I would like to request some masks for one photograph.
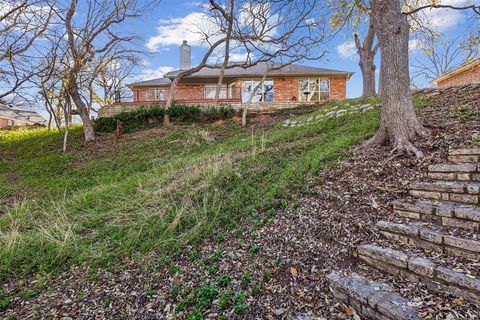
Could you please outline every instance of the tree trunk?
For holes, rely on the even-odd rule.
[[[164,126],[168,126],[171,124],[169,115],[168,114],[168,110],[172,107],[176,93],[177,84],[181,79],[181,75],[177,75],[179,76],[175,77],[171,84],[169,96],[165,106],[165,112],[163,124]]]
[[[242,116],[242,126],[246,126],[247,122],[247,114],[253,100],[253,98],[260,87],[262,86],[266,79],[267,78],[268,70],[267,71],[262,77],[261,81],[256,85],[251,93],[247,102],[243,109]]]
[[[367,146],[389,143],[394,151],[412,153],[419,157],[424,156],[411,142],[418,136],[425,135],[427,131],[418,120],[413,106],[410,85],[408,54],[409,26],[406,16],[402,14],[400,0],[372,0],[371,4],[373,21],[376,32],[379,39],[382,52],[381,59],[381,65],[382,71],[380,81],[382,85],[382,98],[381,123],[378,132],[367,142]]]
[[[76,107],[83,124],[85,142],[89,142],[95,140],[95,134],[93,124],[90,117],[87,107],[82,100],[77,86],[75,82],[71,81],[71,85],[67,92],[73,101]]]
[[[378,86],[378,91],[377,93],[380,98],[382,94],[382,83],[380,80]],[[379,71],[379,79],[381,79],[382,75],[382,66],[380,62]]]
[[[379,47],[378,43],[373,47],[375,36],[375,30],[370,14],[370,19],[369,28],[364,40],[361,44],[358,34],[354,34],[355,43],[359,57],[359,65],[362,73],[363,89],[362,98],[372,97],[376,95],[375,90],[375,57]]]
[[[369,54],[366,51],[365,54],[360,54],[360,60],[359,64],[361,71],[362,75],[363,89],[362,98],[374,97],[376,95],[375,88],[376,84],[375,83],[375,70],[376,68],[374,62],[374,57]]]

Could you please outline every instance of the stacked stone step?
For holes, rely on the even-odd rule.
[[[471,163],[476,164],[480,163],[480,148],[476,148],[472,149],[461,149],[451,150],[448,157],[448,160],[454,163]]]
[[[475,263],[480,263],[480,242],[477,238],[480,227],[480,149],[461,149],[450,151],[448,159],[454,163],[429,165],[427,176],[431,181],[411,183],[410,195],[418,199],[412,201],[400,200],[393,202],[394,211],[399,217],[407,218],[408,222],[404,223],[385,221],[379,221],[375,227],[388,239],[402,245],[414,246],[425,251],[466,258]],[[390,248],[366,244],[357,247],[357,257],[373,268],[417,282],[425,283],[432,291],[447,292],[463,298],[480,308],[480,279],[476,279],[472,276],[459,272],[454,268],[417,254],[412,254]],[[378,308],[363,309],[368,300],[354,293],[349,293],[348,288],[359,282],[358,278],[345,277],[339,280],[336,273],[328,277],[333,294],[342,302],[349,305],[369,319],[378,319],[370,315],[375,312],[379,319],[410,319],[396,316],[382,314]],[[361,278],[366,287],[376,285],[383,288],[383,285]],[[463,230],[474,232],[472,236],[465,238]]]
[[[401,251],[373,245],[362,245],[357,248],[358,257],[369,265],[388,273],[395,275],[399,275],[412,281],[416,281],[424,283],[429,286],[432,290],[442,292],[448,292],[468,300],[480,308],[480,280],[471,277],[463,273],[457,272],[447,267],[440,265],[429,259],[421,256],[411,255]]]
[[[471,239],[467,239],[442,232],[441,230],[433,229],[422,223],[411,223],[405,224],[386,221],[379,221],[377,224],[377,228],[388,238],[407,244],[415,245],[431,251],[435,251],[471,259],[480,259],[480,241]]]
[[[393,291],[389,286],[383,283],[368,280],[365,278],[356,274],[346,275],[337,272],[333,272],[327,276],[334,297],[347,305],[351,305],[356,311],[366,319],[381,320],[389,319],[402,320],[409,320],[419,319],[417,315],[417,309],[410,304],[409,301]]]

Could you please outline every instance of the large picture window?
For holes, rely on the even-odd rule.
[[[300,101],[307,102],[315,102],[328,100],[330,97],[330,84],[328,79],[317,79],[319,78],[313,79],[309,78],[307,79],[303,79],[299,80],[299,93]]]
[[[273,100],[274,89],[274,85],[272,80],[266,80],[257,90],[254,94],[252,102],[272,102]],[[257,80],[245,80],[242,84],[242,102],[248,102],[249,99],[254,90],[261,81]]]
[[[165,90],[157,88],[150,88],[146,90],[146,100],[149,101],[160,101],[165,99]]]
[[[217,91],[217,86],[216,84],[214,85],[205,85],[205,99],[215,99],[216,89]],[[228,90],[227,85],[222,85],[220,89],[219,98],[220,99],[227,99],[228,97]]]

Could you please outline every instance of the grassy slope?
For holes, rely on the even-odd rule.
[[[168,259],[184,245],[235,226],[240,218],[260,224],[291,199],[290,195],[300,189],[307,175],[347,154],[351,146],[372,135],[378,124],[378,110],[291,128],[283,128],[278,125],[264,132],[253,132],[234,125],[216,126],[181,126],[164,134],[145,136],[133,135],[118,143],[109,142],[101,149],[89,150],[78,143],[81,132],[78,127],[72,134],[72,150],[66,155],[60,155],[61,135],[43,130],[0,132],[0,183],[0,203],[9,201],[12,195],[23,195],[24,201],[8,206],[0,216],[0,277],[24,274],[37,271],[51,272],[69,264],[86,263],[93,266],[109,266],[117,264],[127,257],[155,261]]]

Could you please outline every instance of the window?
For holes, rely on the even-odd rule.
[[[330,88],[329,79],[301,79],[299,81],[300,101],[309,102],[324,101],[329,99]]]
[[[146,100],[149,101],[160,101],[165,99],[165,90],[157,88],[150,88],[146,90]]]
[[[205,99],[215,99],[216,89],[217,91],[217,86],[216,84],[214,85],[205,85]],[[227,85],[222,85],[220,88],[219,99],[226,99],[228,96],[228,90]]]
[[[252,102],[272,102],[273,100],[274,89],[274,85],[272,80],[266,80],[256,91],[252,99]],[[251,95],[255,89],[261,81],[255,80],[244,80],[242,86],[242,102],[248,102]]]

